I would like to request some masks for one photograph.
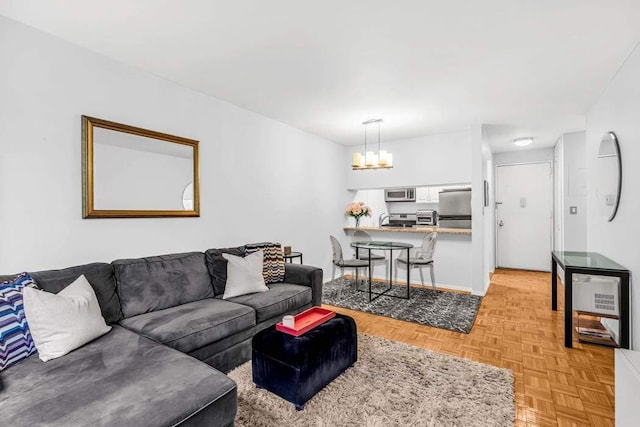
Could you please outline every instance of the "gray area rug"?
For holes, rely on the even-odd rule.
[[[509,370],[433,352],[425,349],[360,333],[358,339],[358,362],[307,402],[303,411],[296,411],[292,404],[265,390],[256,388],[251,379],[251,362],[246,363],[227,374],[238,384],[238,413],[235,426],[367,426],[371,427],[394,426],[513,426],[515,417],[514,390],[514,378]]]
[[[356,291],[354,279],[339,278],[323,284],[323,294],[322,303],[330,305],[365,312],[392,318],[458,332],[469,333],[475,321],[482,297],[464,293],[434,290],[430,288],[412,287],[409,300],[382,296],[371,302],[368,299],[368,293]],[[406,290],[405,286],[394,286],[389,294],[406,296]],[[376,292],[380,292],[389,286],[375,281],[371,288]],[[368,290],[368,284],[359,281],[358,288]]]

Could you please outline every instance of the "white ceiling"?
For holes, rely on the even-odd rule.
[[[280,121],[343,144],[362,144],[362,120],[384,117],[383,137],[386,141],[455,130],[482,123],[508,128],[537,138],[531,148],[549,147],[560,133],[584,129],[584,116],[640,38],[640,0],[401,0],[397,1],[369,0],[233,0],[5,0],[0,3],[0,13],[87,48]],[[497,132],[501,139],[492,143],[499,152],[507,148],[505,132]]]

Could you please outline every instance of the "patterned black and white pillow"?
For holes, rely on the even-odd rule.
[[[280,243],[262,242],[264,243],[255,243],[245,245],[245,255],[255,252],[262,249],[264,253],[263,264],[263,275],[266,284],[278,283],[284,281],[285,273],[285,263],[281,245]]]

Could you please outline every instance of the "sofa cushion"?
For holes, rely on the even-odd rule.
[[[124,259],[113,261],[115,275],[118,292],[122,306],[122,311],[125,318],[180,305],[214,296],[210,278],[205,263],[204,254],[200,252],[190,252],[192,253],[175,254],[133,259]]]
[[[63,357],[43,363],[34,355],[3,373],[0,382],[0,405],[3,425],[21,426],[50,425],[70,426],[89,425],[130,426],[136,425],[157,426],[171,426],[206,416],[203,425],[230,425],[236,416],[236,384],[222,373],[191,357],[151,341],[119,326],[115,325],[109,333]]]
[[[185,304],[124,319],[121,323],[125,327],[146,337],[184,352],[189,352],[255,326],[256,322],[254,310],[249,307],[218,299],[211,298]]]
[[[48,292],[57,293],[77,279],[80,275],[84,275],[91,285],[96,295],[103,316],[108,324],[117,323],[122,317],[120,302],[116,293],[116,288],[112,265],[107,263],[90,263],[92,264],[81,265],[58,270],[50,270],[34,272],[30,274],[39,287]],[[4,280],[4,276],[0,276],[0,280]]]
[[[245,295],[228,299],[228,301],[249,306],[255,310],[257,324],[277,316],[287,313],[311,303],[312,297],[311,288],[304,286],[284,283],[268,284],[269,290],[268,292]]]
[[[238,247],[215,249],[210,249],[205,252],[206,263],[211,279],[215,294],[216,295],[224,294],[227,276],[227,260],[221,255],[225,253],[237,256],[245,256],[245,246],[240,246]]]

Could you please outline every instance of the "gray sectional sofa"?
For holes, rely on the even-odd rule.
[[[294,314],[321,302],[322,286],[322,270],[314,267],[286,263],[284,282],[269,285],[270,291],[221,300],[226,276],[226,263],[220,253],[242,254],[245,247],[239,247],[134,259],[117,260],[110,263],[96,263],[57,270],[35,272],[31,275],[41,288],[50,292],[59,292],[83,273],[94,289],[105,320],[113,327],[109,333],[65,356],[43,363],[35,355],[0,373],[0,423],[15,426],[53,425],[184,426],[233,426],[237,406],[236,384],[223,374],[251,358],[251,339],[255,333],[276,323],[286,314]],[[10,279],[15,276],[0,276],[0,281]]]

